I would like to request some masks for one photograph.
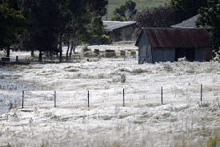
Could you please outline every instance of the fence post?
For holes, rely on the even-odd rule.
[[[22,92],[22,108],[24,108],[24,89]]]
[[[125,107],[125,100],[124,95],[125,95],[124,91],[124,87],[123,89],[123,107]]]
[[[201,91],[200,95],[200,99],[202,104],[202,85],[201,83],[201,88],[200,93]]]
[[[163,106],[163,87],[161,87],[161,103]]]
[[[89,106],[89,89],[88,91],[88,108]]]
[[[54,106],[56,109],[56,91],[54,91]]]

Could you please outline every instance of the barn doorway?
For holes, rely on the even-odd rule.
[[[194,61],[195,59],[195,48],[176,48],[175,51],[175,61],[178,61],[179,58],[187,57],[185,58],[189,61]]]

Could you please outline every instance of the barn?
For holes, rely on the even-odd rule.
[[[184,57],[188,60],[191,61],[207,61],[211,59],[212,57],[212,43],[211,38],[207,30],[203,28],[143,28],[137,40],[135,45],[139,48],[139,57],[138,62],[139,64],[143,64],[145,62],[151,63],[171,61],[172,62]]]
[[[137,39],[135,31],[136,26],[136,22],[134,21],[122,21],[124,22],[118,21],[103,21],[104,29],[104,33],[111,36],[113,42],[122,41],[136,41]]]

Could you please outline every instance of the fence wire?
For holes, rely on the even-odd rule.
[[[211,103],[215,103],[219,104],[220,102],[219,89],[219,85],[203,85],[201,90],[201,85],[192,85],[185,87],[180,87],[176,86],[172,87],[158,86],[158,85],[154,87],[150,86],[145,89],[140,90],[129,88],[124,88],[124,96],[123,93],[123,88],[119,89],[95,90],[89,90],[89,96],[88,94],[88,90],[74,91],[24,91],[24,96],[22,96],[24,100],[24,107],[54,107],[56,104],[56,107],[71,108],[88,107],[88,100],[90,107],[100,107],[123,106],[123,102],[126,107],[140,107],[147,106],[151,104],[159,104],[182,103],[187,103],[187,104],[204,102]]]

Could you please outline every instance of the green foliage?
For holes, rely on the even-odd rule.
[[[202,26],[207,27],[207,28],[211,34],[212,34],[215,45],[216,51],[218,51],[218,47],[220,46],[220,24],[220,4],[219,0],[209,0],[208,2],[208,6],[204,7],[201,7],[199,11],[200,16],[197,21],[197,26]]]
[[[114,17],[110,20],[115,21],[125,21],[124,17],[122,17],[119,13],[113,12]],[[117,9],[117,8],[116,7],[116,9]]]
[[[113,147],[122,147],[121,143],[116,141],[115,141],[112,146]]]
[[[107,35],[102,35],[102,40],[101,38],[102,44],[111,44],[112,42],[111,37]]]
[[[92,1],[88,1],[82,5],[80,5],[81,7],[76,9],[78,10],[76,12],[75,8],[74,10],[76,1],[70,1],[69,7],[72,17],[71,21],[68,24],[63,35],[66,36],[66,41],[70,43],[70,39],[75,41],[74,45],[82,43],[80,42],[89,43],[93,43],[94,40],[100,40],[101,37],[103,33],[103,28],[104,28],[102,20],[102,16],[106,14],[107,9],[104,7],[108,4],[108,0],[98,0],[94,1],[90,0]]]
[[[171,0],[170,3],[171,8],[175,9],[174,10],[174,12],[175,24],[179,23],[185,20],[198,14],[199,7],[200,9],[202,6],[206,6],[207,4],[207,0]]]
[[[62,14],[63,8],[59,2],[55,0],[48,0],[46,1],[42,0],[38,0],[36,1],[29,1],[25,3],[25,7],[27,20],[27,31],[26,38],[24,43],[24,47],[28,50],[36,50],[45,52],[49,52],[50,55],[52,52],[56,52],[58,51],[58,47],[60,35],[61,32],[62,34],[62,29],[65,25],[66,20],[66,16]],[[42,56],[41,52],[38,59],[41,60]]]
[[[89,46],[84,46],[83,48],[83,52],[86,52],[91,50],[87,47]]]
[[[137,5],[136,6],[137,11],[140,12],[145,9],[148,8],[153,8],[155,7],[164,6],[166,2],[167,3],[171,0],[131,0],[135,2],[136,2]],[[113,20],[112,19],[114,16],[113,11],[114,13],[115,9],[122,5],[123,5],[129,0],[108,0],[108,12],[109,20]]]
[[[37,50],[40,51],[39,60],[43,59],[41,58],[42,54],[45,53],[51,56],[59,51],[62,58],[62,42],[68,44],[72,51],[75,46],[83,42],[88,42],[93,39],[101,39],[103,34],[103,27],[102,16],[107,12],[106,5],[108,4],[108,0],[95,0],[97,1],[89,0],[36,0],[32,1],[14,0],[5,0],[0,2],[0,49],[7,48],[10,52],[9,47],[12,45],[17,43],[18,37],[22,42],[22,50],[33,51]]]
[[[218,147],[220,144],[220,138],[218,138],[218,130],[216,129],[215,128],[213,136],[209,137],[206,143],[207,145],[207,147]]]
[[[124,5],[122,5],[118,8],[115,9],[113,13],[114,17],[113,16],[112,20],[123,21],[133,20],[137,12],[136,5],[136,3],[131,0],[127,1]]]
[[[220,139],[217,138],[217,136],[213,137],[215,138],[211,137],[209,138],[207,142],[207,147],[217,147],[217,141],[219,141],[220,143]]]
[[[206,6],[207,4],[207,0],[171,0],[169,4],[171,5],[167,5],[154,8],[148,8],[138,13],[136,17],[137,25],[139,28],[146,27],[170,27],[170,26],[181,22],[197,14],[198,9],[202,6]]]
[[[24,21],[25,19],[23,15],[23,11],[22,9],[18,9],[16,6],[12,5],[10,5],[12,2],[12,0],[9,0],[5,1],[1,1],[0,4],[0,21],[0,48],[2,49],[10,46],[16,43],[18,38],[18,35],[21,35],[23,32],[24,34]]]
[[[90,0],[89,5],[90,11],[96,13],[94,14],[99,14],[99,16],[104,16],[107,12],[106,5],[108,4],[108,0],[97,0],[93,1],[95,0]]]
[[[34,1],[27,1],[24,6],[26,11],[27,21],[27,28],[28,32],[24,43],[26,50],[37,50],[52,54],[60,51],[60,61],[62,61],[62,42],[65,42],[70,47],[72,51],[75,46],[83,42],[88,42],[92,39],[97,38],[101,38],[103,28],[102,17],[106,12],[107,0],[99,0],[95,1],[89,0],[88,1],[84,0],[48,0],[38,0]],[[39,54],[39,61],[40,59],[41,54]],[[68,56],[68,51],[66,55]]]
[[[207,1],[208,0],[171,0],[170,3],[171,7],[178,9],[189,9],[194,10],[192,9],[198,10],[198,8],[200,8],[202,6],[206,5]]]
[[[175,17],[175,11],[169,6],[161,6],[157,8],[155,8],[147,9],[137,14],[136,19],[136,23],[139,28],[146,27],[168,27],[176,22]]]
[[[41,147],[47,147],[43,141]]]

